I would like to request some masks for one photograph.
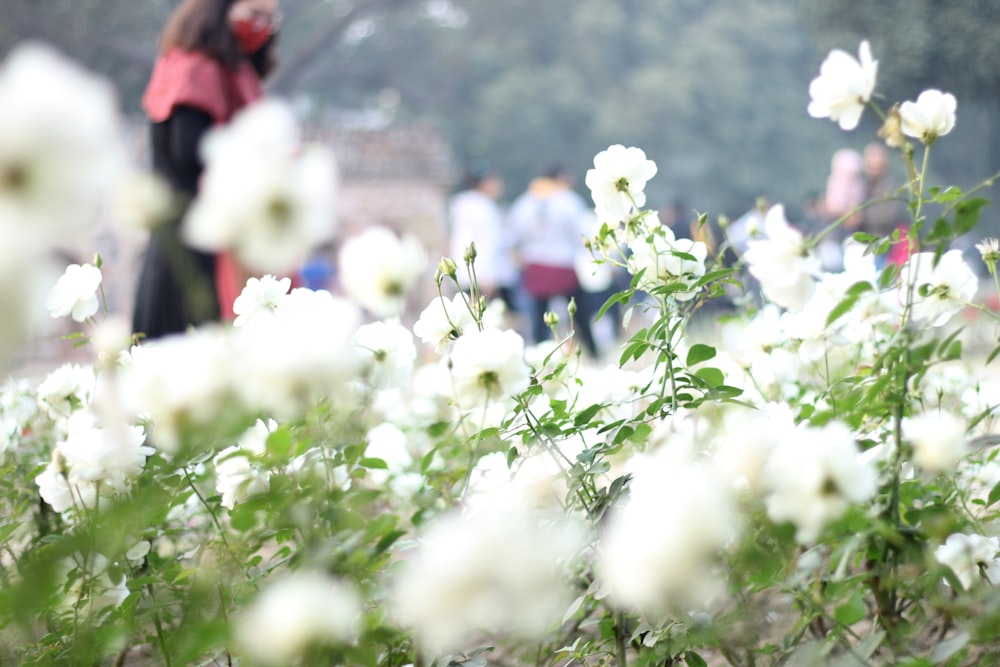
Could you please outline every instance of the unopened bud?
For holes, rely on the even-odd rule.
[[[457,265],[450,257],[442,257],[438,266],[438,270],[442,275],[454,278],[457,276]]]
[[[465,252],[464,258],[465,264],[471,264],[476,260],[477,254],[475,243],[471,242]]]
[[[558,326],[559,322],[559,318],[557,314],[551,311],[547,311],[544,315],[544,322],[549,328],[554,329]]]
[[[571,297],[568,304],[567,311],[568,309],[568,314],[570,318],[574,318],[577,312],[577,305],[575,301],[575,298]]]
[[[905,141],[901,126],[901,118],[898,103],[889,110],[884,123],[877,133],[880,138],[884,139],[887,146],[894,148],[900,147]]]

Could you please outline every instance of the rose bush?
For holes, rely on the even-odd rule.
[[[736,314],[709,339],[691,325],[706,303],[740,290],[737,273],[700,241],[677,239],[645,208],[643,188],[657,168],[638,148],[609,147],[588,174],[600,226],[584,243],[601,262],[629,272],[631,285],[606,303],[623,305],[630,333],[609,365],[585,361],[572,343],[572,322],[552,322],[554,341],[529,346],[480,295],[474,273],[475,250],[440,263],[434,277],[439,293],[410,330],[399,318],[409,289],[426,274],[424,253],[414,241],[377,228],[343,243],[344,296],[298,288],[271,274],[251,278],[236,303],[237,321],[122,349],[100,324],[100,263],[68,269],[52,290],[46,307],[85,326],[71,340],[94,346],[93,364],[66,364],[39,381],[11,380],[0,389],[0,661],[22,664],[538,665],[989,664],[1000,626],[1000,464],[997,459],[1000,384],[988,376],[997,353],[966,355],[958,313],[971,310],[997,317],[977,301],[978,279],[952,241],[974,230],[984,199],[926,182],[931,145],[954,127],[955,98],[931,90],[900,107],[903,132],[887,132],[912,178],[893,196],[908,202],[911,252],[905,266],[877,268],[875,259],[899,238],[854,234],[842,273],[823,273],[813,251],[821,238],[803,237],[774,205],[740,259],[760,284],[764,306]],[[279,258],[287,263],[321,238],[316,220],[330,212],[330,195],[315,180],[336,173],[328,161],[299,150],[290,114],[274,101],[215,137],[216,158],[257,176],[275,197],[246,198],[221,175],[193,210],[188,233],[265,271],[276,228],[293,231]],[[92,101],[87,125],[49,134],[44,155],[69,155],[51,164],[26,148],[20,163],[44,171],[45,190],[28,196],[8,173],[0,182],[0,248],[23,241],[21,226],[72,230],[82,211],[48,199],[66,191],[85,204],[115,190],[108,171],[76,168],[96,147],[76,135],[114,122],[105,87],[51,53],[29,50],[10,57],[0,76],[0,147],[11,133],[40,137],[66,107]],[[859,59],[834,51],[811,86],[809,113],[852,129],[874,95],[876,64],[864,43]],[[1,282],[2,321],[31,321],[35,302]],[[6,118],[25,68],[35,72],[32,104],[51,111]],[[273,146],[241,145],[241,122],[264,128]],[[278,157],[310,177],[295,184],[266,160]],[[986,240],[980,250],[996,285],[997,241]],[[0,251],[0,276],[34,267]],[[34,272],[17,287],[24,291],[46,275]],[[205,220],[229,221],[217,238]],[[2,355],[22,327],[0,337]]]

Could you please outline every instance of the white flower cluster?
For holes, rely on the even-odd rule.
[[[331,238],[335,229],[337,174],[332,154],[317,146],[303,147],[293,112],[287,104],[272,100],[258,103],[239,113],[231,124],[211,132],[203,145],[205,169],[198,195],[184,223],[184,236],[193,246],[208,251],[230,250],[249,269],[265,272],[288,271],[301,264],[316,245]]]
[[[374,226],[346,239],[339,253],[339,273],[342,286],[349,296],[378,317],[398,316],[402,312],[405,297],[418,278],[423,275],[427,264],[426,253],[418,240],[413,235],[407,234],[401,237],[385,227]]]
[[[256,458],[264,454],[268,437],[277,427],[275,420],[259,421],[239,438],[238,444],[221,450],[213,459],[216,481],[215,490],[221,494],[221,504],[228,509],[233,509],[237,503],[243,502],[252,496],[268,492],[270,473],[255,462]]]
[[[44,315],[45,290],[51,286],[46,247],[73,238],[95,220],[101,204],[118,177],[123,157],[116,99],[112,87],[45,45],[27,44],[14,49],[0,67],[0,193],[0,322],[0,365]],[[81,317],[88,306],[73,311],[74,317]]]
[[[438,518],[423,532],[415,553],[407,558],[394,588],[393,605],[401,622],[413,631],[424,650],[436,655],[462,647],[472,632],[503,633],[527,639],[542,638],[561,618],[571,600],[563,571],[583,546],[583,535],[577,527],[564,519],[537,512],[522,503],[505,504],[484,503],[468,513],[454,513]]]
[[[863,461],[852,433],[845,425],[833,422],[822,427],[802,427],[780,434],[762,470],[762,485],[766,493],[765,500],[768,517],[777,522],[791,522],[796,528],[796,539],[804,544],[814,542],[827,524],[841,516],[850,504],[869,500],[878,488],[874,466]]]
[[[719,580],[711,565],[716,554],[738,535],[740,529],[730,487],[709,460],[692,456],[693,442],[685,442],[691,433],[670,439],[654,453],[635,456],[627,468],[632,474],[629,501],[610,519],[608,531],[601,542],[597,573],[611,600],[619,607],[637,609],[648,616],[659,617],[673,609],[703,608],[717,590],[711,582]]]
[[[153,453],[152,448],[144,446],[144,435],[141,427],[126,427],[122,429],[104,429],[97,426],[95,417],[89,412],[81,410],[69,417],[66,438],[56,443],[51,461],[46,468],[35,480],[42,498],[56,511],[61,513],[95,508],[100,497],[109,497],[129,491],[131,482],[143,469],[147,456]]]
[[[820,75],[811,82],[809,92],[811,100],[808,109],[809,115],[816,118],[829,118],[845,130],[852,130],[856,128],[865,107],[871,100],[875,88],[878,62],[873,59],[869,42],[863,41],[860,46],[858,60],[841,49],[834,49],[821,64]],[[934,89],[921,92],[916,101],[904,101],[899,108],[900,128],[903,134],[916,138],[926,145],[930,145],[939,137],[948,134],[955,125],[957,104],[954,95]],[[887,138],[891,145],[898,145],[895,138]]]
[[[966,263],[960,250],[956,249],[944,253],[937,261],[934,252],[915,253],[900,270],[900,302],[911,307],[914,320],[936,328],[950,321],[951,317],[974,299],[978,288],[978,279],[975,273]]]
[[[280,281],[266,278],[249,283],[240,298],[249,304],[239,328],[208,327],[154,341],[132,349],[119,373],[119,397],[130,416],[151,422],[155,446],[168,453],[176,451],[194,433],[210,439],[235,437],[250,425],[246,420],[250,414],[290,415],[319,399],[350,396],[363,361],[353,340],[361,317],[355,304],[326,292],[298,288],[284,295]],[[267,295],[254,294],[255,289]]]
[[[74,232],[93,219],[120,170],[123,158],[116,98],[112,87],[48,47],[37,44],[29,44],[14,50],[0,68],[0,143],[4,147],[0,159],[0,231],[7,225],[16,224],[39,231]]]
[[[37,412],[38,408],[29,380],[8,380],[0,386],[0,463],[3,463],[6,452],[17,448],[30,422]]]
[[[638,286],[648,291],[660,286],[676,284],[690,285],[705,274],[708,249],[704,242],[687,239],[677,239],[673,231],[667,226],[659,226],[649,231],[648,236],[634,238],[627,243],[631,253],[627,264],[629,271],[633,276],[642,275]],[[670,296],[681,301],[691,300],[698,293],[692,288],[672,291]]]
[[[801,310],[812,295],[815,288],[815,277],[820,273],[821,261],[812,253],[806,251],[802,233],[791,226],[785,218],[784,206],[776,205],[767,210],[763,227],[764,239],[749,241],[745,256],[750,273],[759,281],[764,294],[773,302],[792,311]]]
[[[261,664],[281,666],[293,664],[311,647],[351,643],[360,631],[362,610],[360,595],[352,584],[319,571],[304,570],[266,582],[263,590],[236,621],[236,645],[240,651]]]
[[[945,543],[936,548],[934,555],[936,560],[951,569],[965,590],[971,589],[975,583],[985,580],[994,585],[1000,583],[1000,538],[981,535],[956,533],[949,536]]]

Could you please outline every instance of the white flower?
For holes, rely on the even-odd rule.
[[[89,508],[95,505],[99,496],[108,497],[128,490],[131,482],[143,469],[146,459],[154,450],[143,445],[144,437],[142,428],[127,426],[122,429],[99,429],[92,414],[80,411],[69,419],[66,439],[58,442],[54,450],[52,460],[44,471],[35,480],[42,498],[58,513],[80,508],[79,504]]]
[[[0,368],[22,342],[30,337],[34,328],[40,328],[46,321],[46,313],[43,305],[58,273],[46,260],[45,246],[36,229],[26,229],[24,223],[15,219],[5,219],[0,215],[0,322],[4,322],[0,329]]]
[[[39,385],[36,391],[38,402],[48,413],[54,419],[65,418],[81,407],[89,406],[96,386],[96,378],[92,366],[81,366],[67,362],[48,375]]]
[[[689,454],[694,443],[684,436],[650,454],[639,454],[629,461],[628,468],[633,475],[628,502],[611,516],[607,533],[599,548],[597,573],[612,602],[620,608],[637,609],[643,614],[656,616],[685,605],[701,606],[711,594],[713,574],[710,567],[713,555],[738,534],[735,506],[728,486],[709,461],[693,459]]]
[[[750,273],[760,282],[764,295],[776,304],[792,311],[800,310],[812,295],[815,288],[814,276],[820,274],[821,262],[813,253],[806,251],[802,233],[795,229],[786,221],[783,205],[776,205],[767,211],[764,222],[765,240],[750,240],[745,255]]]
[[[564,519],[550,519],[516,505],[512,507],[484,507],[468,515],[451,513],[435,520],[421,537],[416,553],[401,562],[401,574],[394,587],[393,605],[405,626],[413,629],[419,643],[431,655],[440,655],[447,651],[460,648],[473,631],[489,631],[529,639],[544,637],[552,625],[560,621],[570,599],[563,575],[564,567],[582,546],[582,532]]]
[[[953,129],[956,121],[956,99],[951,93],[944,93],[935,89],[930,89],[922,92],[918,97],[916,102],[908,101],[903,102],[899,110],[902,123],[902,130],[904,134],[918,139],[925,144],[931,144],[939,137],[946,135]]]
[[[381,317],[399,315],[403,309],[404,297],[426,268],[426,255],[418,240],[409,233],[401,238],[388,229],[378,226],[369,228],[345,241],[339,254],[339,274],[343,287],[349,296],[374,314]]]
[[[228,509],[233,509],[237,503],[242,503],[252,496],[267,492],[269,488],[270,473],[257,465],[253,458],[265,453],[267,437],[278,426],[274,420],[264,421],[259,419],[241,438],[237,445],[222,450],[213,459],[216,477],[216,491],[221,494],[221,504]]]
[[[924,469],[933,472],[952,471],[967,450],[966,429],[964,422],[954,415],[944,412],[933,412],[906,418],[903,423],[903,435],[913,446],[913,462]]]
[[[337,173],[332,155],[318,147],[302,148],[293,112],[286,103],[270,100],[255,104],[240,113],[229,126],[214,130],[204,143],[205,169],[198,195],[184,223],[184,236],[193,246],[208,251],[230,249],[246,267],[263,272],[285,272],[301,264],[315,246],[331,237],[335,229]]]
[[[723,433],[716,448],[714,460],[725,477],[736,486],[758,490],[762,471],[775,447],[795,429],[794,414],[790,406],[784,403],[767,403],[760,412],[740,409],[727,413]]]
[[[847,427],[838,423],[831,423],[821,428],[801,427],[786,437],[775,447],[763,471],[763,483],[769,491],[766,500],[767,515],[775,522],[789,521],[796,526],[796,540],[803,544],[816,541],[825,526],[842,515],[850,503],[856,503],[869,499],[876,491],[876,476],[873,467],[862,462],[854,438]]]
[[[520,335],[510,330],[486,329],[465,334],[455,342],[450,358],[454,390],[454,399],[459,406],[469,409],[483,406],[490,402],[498,402],[527,388],[531,373],[524,359],[524,342]]]
[[[236,643],[240,650],[254,660],[264,664],[281,666],[293,664],[309,647],[352,642],[360,631],[362,609],[360,596],[352,584],[318,571],[296,571],[280,579],[267,582],[264,589],[236,621]]]
[[[859,50],[859,60],[839,48],[831,51],[820,67],[820,75],[811,82],[809,92],[811,99],[808,109],[809,115],[815,118],[828,117],[845,130],[853,130],[857,125],[865,106],[869,101],[874,90],[877,71],[877,61],[873,60],[868,41],[862,41]]]
[[[123,155],[113,88],[48,47],[36,43],[24,45],[14,50],[0,68],[0,188],[0,219],[14,220],[38,233],[43,231],[63,233],[76,231],[95,219],[100,204],[121,165]]]
[[[86,614],[92,614],[110,607],[118,607],[123,603],[130,593],[127,586],[127,579],[121,568],[115,568],[116,579],[112,579],[112,570],[110,561],[104,555],[94,552],[81,553],[58,564],[57,570],[68,582],[59,588],[62,592],[59,601],[59,606],[66,610],[79,610]]]
[[[251,454],[239,447],[233,446],[221,450],[213,459],[213,464],[215,468],[215,490],[221,494],[221,503],[223,507],[232,510],[236,504],[244,502],[251,497],[268,491],[270,474],[266,470],[262,470],[252,462],[250,458]]]
[[[102,280],[102,275],[100,269],[90,264],[70,264],[51,291],[46,303],[46,307],[53,318],[57,318],[71,315],[74,321],[81,322],[96,314],[99,308],[98,290]]]
[[[913,320],[925,322],[934,327],[941,326],[975,297],[978,287],[978,280],[974,272],[964,261],[961,250],[955,249],[943,254],[935,267],[934,262],[934,253],[928,252],[913,254],[900,270],[901,292],[901,301],[905,302],[911,299]]]
[[[369,469],[366,474],[375,484],[382,485],[386,483],[390,477],[405,474],[412,463],[412,458],[407,448],[407,437],[399,428],[387,421],[369,430],[366,438],[368,442],[365,451],[365,457],[379,459],[387,463],[387,469]]]
[[[1000,239],[993,237],[988,237],[975,244],[976,249],[980,252],[981,257],[986,264],[995,266],[1000,260]]]
[[[297,288],[279,300],[273,317],[257,318],[237,330],[235,353],[240,360],[240,377],[236,389],[248,405],[276,416],[294,413],[318,398],[343,397],[351,392],[350,382],[356,378],[361,363],[353,338],[361,317],[358,308],[349,301],[326,292]]]
[[[387,321],[369,323],[358,328],[353,338],[365,368],[361,373],[371,387],[379,389],[398,388],[404,386],[411,376],[417,354],[412,333],[395,318]]]
[[[1000,551],[1000,539],[976,534],[965,534],[957,533],[949,536],[944,544],[937,547],[934,554],[936,560],[951,569],[967,591],[977,582],[984,579],[993,584],[1000,583],[1000,560],[997,556]]]
[[[244,429],[246,420],[235,401],[236,369],[246,363],[236,355],[232,337],[226,329],[209,327],[184,334],[165,337],[132,349],[131,363],[121,368],[121,396],[126,412],[133,417],[151,420],[153,426],[152,439],[158,450],[173,454],[190,437],[232,436]]]
[[[37,412],[38,406],[31,390],[31,383],[26,379],[15,380],[9,379],[0,386],[0,464],[4,459],[5,452],[18,446],[23,435],[30,421]]]
[[[175,210],[174,196],[168,184],[159,176],[147,170],[135,170],[126,174],[119,180],[111,194],[109,205],[109,216],[117,225],[126,230],[150,231],[167,222]]]
[[[591,193],[600,221],[616,224],[629,218],[633,211],[643,207],[646,199],[644,189],[647,183],[657,172],[656,163],[647,159],[643,150],[635,147],[626,147],[616,144],[597,154],[594,159],[594,168],[587,171],[585,182]]]
[[[234,300],[233,311],[236,317],[232,325],[239,327],[263,313],[272,314],[282,296],[288,293],[291,283],[291,278],[276,278],[268,273],[261,278],[250,277],[240,295]]]
[[[465,332],[473,330],[476,325],[471,312],[465,302],[462,294],[456,294],[451,300],[446,297],[435,297],[431,302],[421,313],[419,318],[413,327],[413,332],[420,340],[426,344],[434,346],[437,352],[442,352],[451,341],[457,338]]]
[[[654,230],[648,238],[638,238],[628,244],[632,252],[628,262],[629,272],[634,276],[645,270],[639,286],[644,289],[649,289],[670,284],[692,282],[706,273],[705,260],[707,256],[707,247],[703,242],[686,239],[676,239],[672,229],[664,226]],[[698,292],[691,290],[671,292],[672,297],[682,301],[691,300]],[[678,256],[679,253],[692,256],[694,259]]]

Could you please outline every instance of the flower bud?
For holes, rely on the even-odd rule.
[[[454,278],[457,276],[457,265],[450,257],[442,257],[438,266],[438,270],[442,275]]]
[[[577,305],[575,301],[575,298],[571,297],[569,301],[567,311],[568,309],[568,314],[570,318],[574,318],[577,312]]]
[[[989,237],[974,245],[980,253],[983,261],[991,271],[994,270],[998,262],[1000,262],[1000,239]]]
[[[464,254],[464,262],[467,264],[473,264],[478,254],[477,253],[474,241],[470,243]]]
[[[559,322],[559,318],[557,314],[551,311],[547,311],[544,316],[544,323],[550,328],[554,329],[558,326]]]
[[[899,105],[895,104],[889,111],[883,125],[878,131],[878,136],[884,140],[887,146],[894,148],[900,147],[905,141],[902,129],[901,118],[899,110]]]

